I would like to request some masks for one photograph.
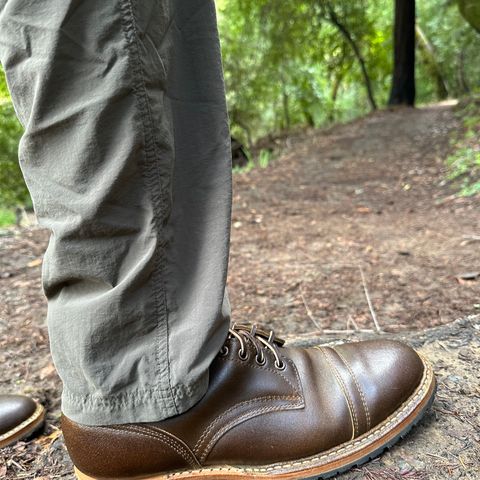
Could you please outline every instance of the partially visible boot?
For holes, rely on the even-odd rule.
[[[45,415],[45,411],[42,405],[38,404],[33,400],[28,397],[20,395],[0,395],[0,448],[10,445],[19,440],[27,438],[43,425]]]
[[[63,417],[63,430],[67,447],[75,465],[78,478],[84,480],[145,478],[150,479],[283,479],[326,478],[376,456],[407,433],[426,411],[434,396],[435,381],[430,364],[407,345],[393,341],[378,340],[309,349],[285,348],[281,339],[254,326],[233,326],[224,346],[212,365],[209,390],[203,399],[187,413],[159,422],[100,426],[84,426]]]

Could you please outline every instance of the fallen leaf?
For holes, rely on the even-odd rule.
[[[38,266],[42,264],[42,258],[38,258],[31,261],[26,266],[30,268]]]
[[[51,434],[47,435],[43,435],[39,437],[35,440],[35,443],[45,448],[48,448],[61,434],[61,429],[56,429],[58,430],[54,430]]]
[[[371,212],[370,208],[366,207],[357,207],[357,212],[362,213],[369,213]]]
[[[40,370],[39,375],[41,380],[43,380],[49,377],[55,373],[55,368],[53,364],[51,363],[50,362],[47,366]]]

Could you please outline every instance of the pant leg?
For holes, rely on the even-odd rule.
[[[228,333],[229,307],[225,289],[228,255],[231,197],[230,140],[214,5],[212,0],[0,0],[0,56],[19,118],[25,129],[18,154],[40,223],[52,231],[43,266],[43,283],[48,302],[48,323],[53,358],[64,385],[62,411],[76,422],[94,425],[159,420],[182,412],[196,403],[208,388],[208,368]]]

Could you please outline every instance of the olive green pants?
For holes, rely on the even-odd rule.
[[[229,327],[229,306],[225,289],[229,244],[231,197],[230,139],[214,3],[210,0],[0,0],[0,57],[18,116],[25,129],[19,151],[20,162],[40,223],[52,232],[43,267],[43,283],[48,302],[48,324],[53,357],[63,383],[62,412],[77,422],[94,425],[159,420],[185,411],[200,399],[208,387],[208,368],[222,345]]]

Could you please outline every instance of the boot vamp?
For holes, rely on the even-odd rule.
[[[283,353],[291,359],[287,364],[286,371],[295,369],[299,379],[299,390],[303,405],[299,408],[282,408],[259,411],[256,416],[240,423],[222,436],[212,448],[206,460],[207,464],[229,463],[236,464],[240,462],[258,465],[303,458],[328,449],[349,440],[353,436],[348,407],[322,352],[316,349],[284,349]],[[255,395],[262,395],[259,391]]]
[[[422,378],[424,364],[412,349],[398,342],[378,340],[330,347],[305,349],[285,348],[279,349],[286,367],[282,370],[276,368],[273,357],[267,355],[267,363],[260,367],[252,354],[247,360],[238,359],[238,347],[231,345],[227,356],[216,359],[212,368],[210,389],[204,399],[190,411],[178,417],[162,422],[158,426],[174,434],[187,443],[202,464],[244,464],[256,465],[303,458],[323,452],[362,435],[386,419],[413,393]]]

